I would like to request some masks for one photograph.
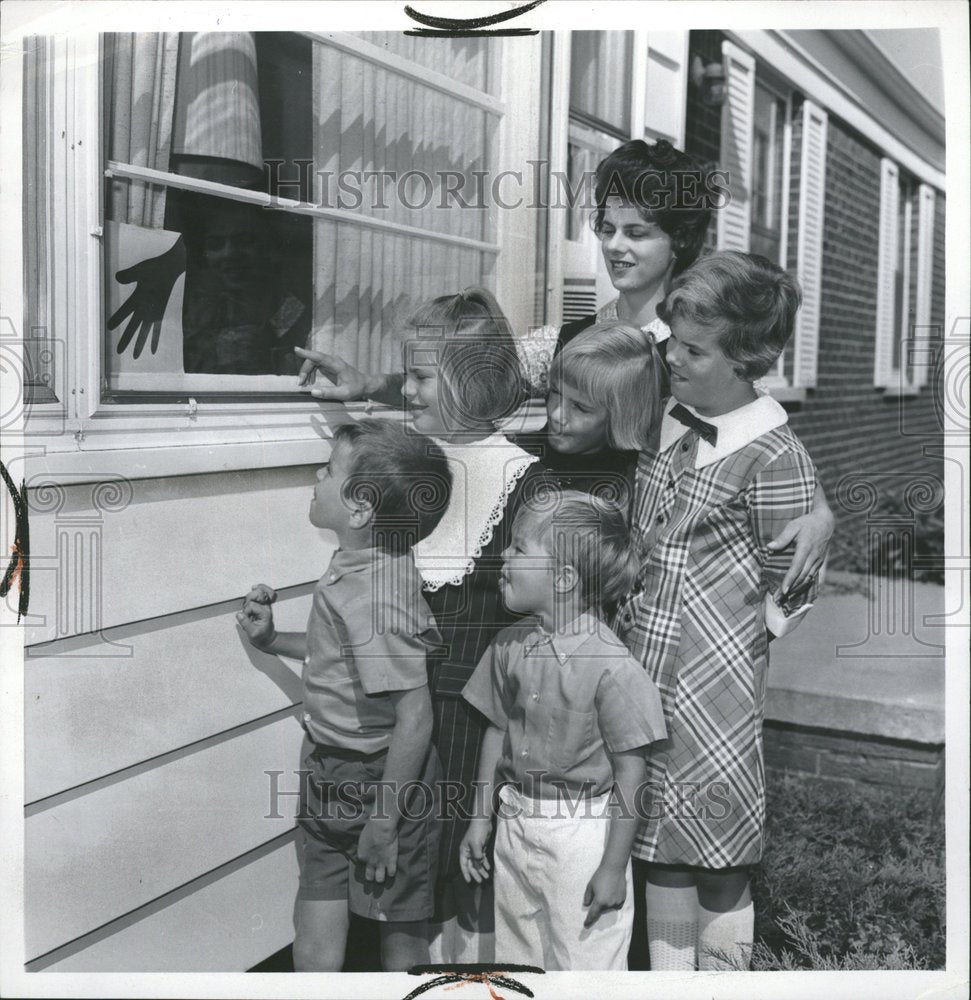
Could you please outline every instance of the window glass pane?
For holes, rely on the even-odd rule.
[[[338,352],[365,370],[393,370],[401,362],[397,338],[403,321],[423,299],[494,281],[495,215],[484,209],[497,146],[498,114],[421,81],[425,69],[448,75],[483,93],[494,84],[501,43],[495,39],[397,40],[385,48],[412,63],[411,74],[293,33],[225,33],[107,35],[105,68],[106,159],[119,164],[164,171],[202,183],[201,191],[113,176],[106,186],[106,367],[109,391],[193,393],[256,391],[292,392],[299,344]],[[320,215],[244,205],[247,192],[258,192],[304,201]],[[208,191],[208,183],[228,185],[239,193]],[[361,216],[381,221],[385,228],[361,225]],[[377,45],[385,36],[361,35]]]
[[[496,40],[485,37],[462,37],[425,39],[400,32],[363,32],[350,32],[369,43],[417,64],[444,75],[457,82],[495,96],[498,92],[498,81],[490,63],[497,53]]]
[[[630,135],[630,100],[633,32],[604,32],[574,31],[571,35],[570,105],[571,113],[592,119],[609,127],[624,139]]]
[[[498,117],[480,106],[354,54],[323,44],[314,44],[312,80],[319,110],[314,122],[315,164],[321,184],[316,196],[319,204],[350,208],[353,213],[379,220],[394,228],[376,229],[329,218],[314,219],[315,277],[314,325],[316,347],[341,355],[364,370],[394,370],[401,364],[399,336],[403,323],[421,301],[474,285],[494,286],[495,255],[469,242],[495,243],[495,213],[483,210],[488,200],[488,184],[495,161]],[[436,236],[413,234],[403,227],[413,227]]]
[[[757,83],[755,88],[752,173],[751,250],[780,263],[781,241],[781,205],[784,125],[786,109],[785,102]]]
[[[234,201],[135,180],[112,178],[106,196],[106,277],[108,334],[105,359],[110,391],[219,391],[219,383],[184,376],[293,376],[301,365],[292,348],[308,343],[312,298],[312,248],[310,220]],[[299,197],[310,194],[311,174],[299,164],[311,162],[310,44],[299,37],[276,34],[220,33],[140,34],[106,36],[106,146],[109,161],[160,170],[240,189]],[[255,389],[270,389],[271,383],[248,386]]]
[[[604,135],[606,151],[601,145],[584,141],[577,135],[576,130],[572,130],[568,146],[567,177],[570,191],[564,191],[564,198],[568,197],[571,201],[568,217],[567,232],[567,239],[573,241],[592,237],[590,219],[594,202],[594,187],[596,166],[617,142]]]

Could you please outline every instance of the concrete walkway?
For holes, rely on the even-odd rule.
[[[831,572],[814,607],[795,631],[771,645],[766,710],[766,720],[927,744],[944,743],[944,587],[876,577],[871,588],[865,576]]]

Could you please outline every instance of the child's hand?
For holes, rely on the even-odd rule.
[[[236,615],[236,619],[252,645],[259,649],[264,650],[271,646],[276,636],[273,619],[273,614],[269,603],[252,599],[248,596],[244,601],[241,609]]]
[[[264,584],[254,584],[244,600],[244,602],[251,601],[260,604],[268,605],[273,603],[278,599],[275,590]]]
[[[626,898],[626,866],[620,869],[601,865],[594,874],[586,887],[582,905],[590,907],[584,922],[585,927],[591,927],[602,913],[608,910],[621,908]]]
[[[365,880],[381,883],[396,876],[398,845],[396,828],[393,822],[388,819],[379,820],[372,818],[365,825],[357,845],[356,854],[357,860],[365,865]]]
[[[310,394],[317,398],[343,402],[365,398],[368,382],[368,377],[338,356],[296,347],[295,352],[303,361],[299,374],[298,386],[314,385]],[[318,369],[334,384],[314,384]]]
[[[490,867],[488,859],[485,854],[485,848],[492,830],[491,821],[486,819],[473,819],[461,841],[459,849],[460,869],[466,881],[480,883],[489,877]]]

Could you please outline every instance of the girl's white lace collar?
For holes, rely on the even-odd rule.
[[[444,450],[452,475],[451,498],[446,512],[433,532],[413,547],[416,565],[423,579],[423,590],[436,591],[446,584],[457,585],[473,570],[475,561],[492,538],[496,526],[502,521],[509,498],[529,466],[538,460],[498,433],[472,443],[437,442]]]

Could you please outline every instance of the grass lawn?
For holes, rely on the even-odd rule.
[[[752,970],[852,970],[943,969],[945,960],[944,816],[932,817],[932,795],[860,784],[854,785],[769,772],[766,851],[753,879],[756,922]],[[379,971],[376,923],[353,920],[344,971]],[[630,970],[649,969],[643,906],[643,869],[635,873],[635,897],[638,903],[630,958]],[[289,947],[251,970],[262,972],[293,971]]]
[[[930,794],[860,784],[854,785],[768,774],[766,853],[753,881],[756,918],[756,945],[752,969],[943,969],[945,960],[944,815],[933,816]]]

